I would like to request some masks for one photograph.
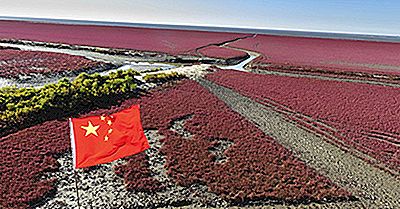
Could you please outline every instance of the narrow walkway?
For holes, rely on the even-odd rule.
[[[263,131],[267,134],[273,137],[280,143],[292,151],[302,160],[336,183],[346,188],[354,194],[361,201],[357,201],[350,203],[325,204],[326,207],[362,208],[400,208],[400,181],[391,175],[381,170],[327,142],[320,137],[296,126],[284,120],[284,116],[267,107],[260,104],[229,89],[218,85],[203,79],[198,79],[199,83],[223,101],[235,111],[247,118],[259,127]]]

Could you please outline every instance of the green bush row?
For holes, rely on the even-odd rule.
[[[147,69],[139,72],[144,73],[156,72],[164,70],[160,67],[157,68],[155,68]]]
[[[91,75],[84,73],[80,74],[77,78],[72,81],[65,79],[61,79],[58,83],[45,85],[44,87],[36,89],[34,88],[14,88],[10,87],[0,89],[0,132],[5,131],[14,126],[26,126],[51,119],[58,118],[63,115],[71,113],[80,112],[79,110],[89,109],[95,106],[100,106],[106,103],[110,104],[114,101],[126,97],[130,97],[137,92],[137,86],[138,80],[134,79],[134,75],[141,75],[132,69],[126,71],[119,71],[108,74],[110,75],[102,76],[97,73]]]
[[[166,73],[148,74],[143,77],[143,78],[146,82],[159,83],[171,80],[177,80],[185,77],[185,76],[176,72],[169,72],[171,73]]]

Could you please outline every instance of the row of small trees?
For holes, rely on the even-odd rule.
[[[167,73],[146,74],[143,78],[146,82],[158,83],[162,83],[168,81],[180,79],[184,76],[176,72],[171,72]]]
[[[45,85],[43,88],[6,88],[0,89],[0,129],[1,135],[18,128],[25,127],[45,121],[62,117],[62,116],[71,115],[98,107],[105,107],[117,103],[123,99],[137,95],[138,92],[137,85],[141,82],[133,77],[140,74],[136,71],[131,69],[130,70],[113,72],[108,75],[102,76],[97,73],[91,75],[84,73],[80,74],[77,78],[72,81],[65,79],[61,79],[58,83]],[[150,82],[159,82],[180,77],[179,74],[165,74],[158,78],[146,79]]]

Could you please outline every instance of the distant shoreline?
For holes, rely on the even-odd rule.
[[[293,30],[264,29],[250,28],[244,28],[226,27],[179,25],[155,24],[139,23],[117,22],[98,21],[78,20],[59,19],[37,18],[14,17],[0,16],[0,20],[17,21],[23,21],[43,23],[58,24],[81,25],[117,26],[125,27],[148,28],[165,29],[186,30],[220,32],[255,34],[259,34],[283,36],[299,37],[322,38],[330,39],[351,40],[371,41],[380,42],[389,42],[400,43],[400,36],[385,35],[365,34],[340,33],[332,32],[299,31]]]

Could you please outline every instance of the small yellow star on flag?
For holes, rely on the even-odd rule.
[[[86,130],[85,136],[87,136],[91,134],[92,134],[96,136],[98,136],[97,130],[100,126],[101,125],[93,126],[94,125],[90,122],[92,121],[88,121],[88,126],[81,126],[81,128]]]
[[[101,114],[100,119],[103,121],[105,121],[106,117],[102,115]]]
[[[108,141],[109,139],[110,138],[106,135],[104,138],[104,141]]]
[[[110,127],[112,125],[112,121],[110,120],[108,120],[107,123]]]

